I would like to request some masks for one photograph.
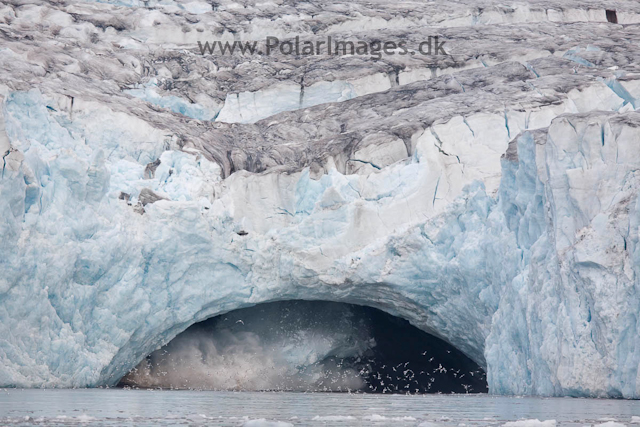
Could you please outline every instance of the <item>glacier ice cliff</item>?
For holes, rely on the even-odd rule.
[[[0,155],[0,386],[67,387],[113,385],[146,356],[195,323],[232,310],[265,302],[300,299],[343,302],[380,308],[448,342],[485,368],[492,393],[640,398],[640,336],[638,332],[640,256],[638,250],[640,139],[640,70],[637,63],[640,7],[633,2],[519,2],[512,7],[460,0],[438,6],[380,2],[250,3],[220,2],[215,11],[197,2],[55,2],[12,0],[0,5]],[[433,31],[448,39],[448,56],[383,57],[379,62],[357,57],[314,57],[303,63],[296,57],[209,57],[199,54],[195,40],[217,38],[342,34],[354,37],[420,40]],[[607,23],[605,9],[617,9],[619,24]]]

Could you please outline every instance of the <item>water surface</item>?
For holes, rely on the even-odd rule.
[[[0,389],[0,425],[97,425],[120,426],[181,425],[241,426],[249,421],[257,419],[275,420],[298,426],[348,425],[361,426],[415,426],[427,422],[450,426],[496,426],[522,419],[557,420],[559,425],[592,425],[614,420],[631,426],[632,416],[640,416],[640,401],[561,398],[525,398],[482,395],[387,395],[332,393],[246,392],[182,391],[107,389],[43,390]]]

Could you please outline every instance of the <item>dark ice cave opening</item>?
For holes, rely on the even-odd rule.
[[[487,393],[486,375],[482,368],[450,344],[413,326],[407,321],[374,308],[335,302],[296,300],[266,303],[226,313],[193,325],[164,346],[146,357],[140,364],[121,379],[119,385],[124,387],[217,390],[395,393],[410,394],[435,393]]]

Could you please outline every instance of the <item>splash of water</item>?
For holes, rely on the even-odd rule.
[[[162,348],[151,354],[122,380],[122,384],[143,387],[181,388],[223,390],[284,390],[307,391],[342,391],[363,389],[364,384],[362,377],[367,368],[364,360],[376,344],[371,332],[370,319],[363,315],[361,307],[325,302],[293,301],[295,302],[265,304],[257,307],[236,311],[193,326]]]

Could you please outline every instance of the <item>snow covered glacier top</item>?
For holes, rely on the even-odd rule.
[[[0,195],[0,386],[68,387],[113,384],[145,356],[194,323],[220,313],[268,301],[295,299],[343,301],[382,309],[444,339],[486,368],[493,393],[639,397],[638,248],[640,140],[638,47],[640,7],[633,2],[515,2],[507,6],[488,1],[408,2],[218,3],[164,1],[72,2],[12,1],[0,4],[0,152],[3,156]],[[447,56],[384,56],[379,60],[354,56],[202,56],[197,40],[263,39],[266,35],[320,37],[332,34],[364,40],[383,39],[417,42],[435,34],[447,41]],[[605,10],[615,10],[619,24],[608,23]]]

